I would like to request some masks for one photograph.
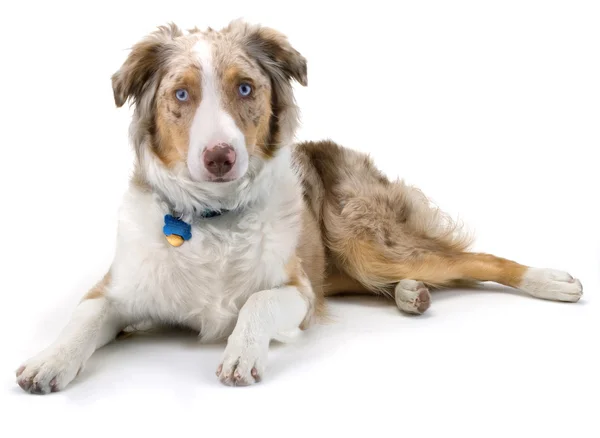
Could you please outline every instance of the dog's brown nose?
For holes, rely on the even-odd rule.
[[[227,174],[232,168],[236,160],[236,154],[234,149],[231,145],[224,143],[220,143],[205,150],[203,156],[204,165],[209,172],[215,176],[221,177]]]

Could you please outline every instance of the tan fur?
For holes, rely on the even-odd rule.
[[[179,73],[173,72],[165,79],[161,94],[161,98],[157,99],[156,122],[156,130],[154,151],[167,167],[171,168],[178,163],[184,161],[187,157],[189,142],[189,134],[195,111],[201,100],[200,70],[196,65],[191,65]],[[189,101],[181,102],[176,99],[175,94],[177,89],[186,89],[189,93]]]
[[[312,292],[315,297],[311,304],[311,317],[306,320],[311,320],[313,314],[317,318],[325,317],[326,309],[324,298],[324,282],[326,262],[326,256],[321,234],[318,224],[308,209],[304,209],[302,213],[302,218],[303,228],[298,247],[296,250],[297,259],[312,288]]]
[[[239,129],[244,133],[247,150],[250,155],[257,154],[264,159],[272,158],[265,150],[265,142],[269,141],[269,123],[271,112],[271,91],[269,85],[268,78],[262,74],[257,69],[245,66],[241,55],[236,56],[235,52],[229,51],[230,59],[223,56],[218,57],[219,65],[227,65],[221,73],[224,105],[227,112],[232,115]],[[238,86],[243,82],[251,84],[253,91],[247,98],[239,98],[238,93]]]
[[[293,256],[290,260],[286,266],[286,272],[288,279],[285,285],[289,286],[300,287],[302,284],[301,279],[304,275],[302,271],[301,263],[297,256]]]
[[[219,33],[215,32],[209,33],[215,37],[219,44],[216,53],[229,59],[235,53],[238,60],[244,64],[257,65],[260,70],[265,73],[269,83],[268,87],[270,91],[270,107],[268,135],[261,141],[258,153],[265,159],[272,157],[283,146],[282,142],[293,137],[297,124],[299,112],[294,97],[290,82],[293,78],[302,85],[307,86],[307,63],[305,58],[296,50],[292,47],[285,35],[271,28],[246,23],[240,20],[235,20]]]
[[[101,280],[85,294],[81,301],[91,299],[95,299],[103,297],[106,291],[106,287],[110,284],[111,278],[111,273],[107,272]]]
[[[340,147],[331,141],[301,143],[296,145],[294,158],[303,178],[306,206],[314,219],[319,223],[327,253],[324,295],[348,292],[370,292],[390,294],[396,284],[403,279],[421,281],[431,286],[447,286],[463,280],[493,281],[514,287],[518,286],[527,267],[511,261],[485,254],[476,254],[467,252],[471,239],[457,224],[430,203],[420,191],[399,181],[389,181],[372,163],[367,155]],[[307,259],[305,265],[311,262]]]
[[[289,284],[300,285],[307,279],[312,286],[311,315],[324,315],[324,296],[345,292],[365,292],[389,294],[400,280],[409,279],[440,287],[479,281],[494,281],[514,287],[518,286],[527,267],[492,255],[468,253],[472,238],[461,226],[433,205],[421,191],[400,181],[391,181],[378,170],[367,155],[344,148],[330,141],[300,143],[294,146],[293,164],[301,179],[304,195],[303,230],[296,253],[289,266]],[[121,70],[113,76],[115,100],[119,107],[130,97],[136,102],[137,138],[135,144],[142,144],[141,139],[149,136],[155,152],[168,168],[186,159],[189,127],[194,114],[186,108],[196,108],[201,100],[200,66],[196,65],[192,49],[200,37],[208,40],[213,48],[213,61],[223,105],[245,136],[249,153],[265,160],[272,158],[293,136],[299,118],[291,84],[292,79],[307,85],[307,60],[292,47],[284,35],[272,29],[236,21],[219,31],[193,29],[186,35],[174,25],[163,27],[136,45]],[[175,102],[174,92],[179,87],[188,89],[191,98],[188,106]],[[250,97],[240,98],[237,91],[241,82],[248,82],[254,88]],[[135,171],[136,182],[144,186],[143,168]]]
[[[304,330],[310,325],[316,314],[317,308],[317,296],[322,298],[322,294],[315,294],[315,292],[312,288],[311,283],[303,268],[302,260],[296,256],[293,256],[289,261],[286,267],[286,271],[288,279],[285,285],[297,288],[301,295],[307,300],[309,309],[305,318],[300,326],[300,328]]]
[[[380,293],[393,297],[400,311],[420,315],[431,305],[428,286],[443,287],[467,281],[493,281],[521,289],[534,297],[569,302],[579,301],[583,285],[566,272],[528,267],[493,255],[469,252],[470,236],[415,188],[389,179],[375,167],[368,156],[328,141],[291,144],[298,117],[291,82],[307,85],[306,60],[279,31],[236,21],[220,31],[195,29],[185,34],[174,25],[163,26],[134,46],[122,68],[112,76],[115,104],[120,107],[130,98],[136,106],[130,130],[138,161],[131,182],[145,193],[130,190],[120,217],[119,249],[111,268],[120,281],[113,285],[110,271],[84,296],[75,316],[55,344],[17,369],[18,384],[27,392],[46,393],[61,390],[78,374],[89,355],[119,334],[168,325],[186,324],[206,341],[229,338],[217,374],[225,384],[246,385],[259,381],[265,368],[270,339],[283,340],[325,317],[325,296],[348,292]],[[189,153],[190,129],[203,96],[202,81],[218,88],[217,104],[232,117],[223,118],[230,129],[232,120],[244,135],[253,166],[224,192],[206,187],[182,174]],[[161,232],[155,213],[171,211],[191,220],[205,209],[227,209],[230,218],[204,233],[197,225],[200,241],[173,257],[182,238],[173,247],[161,248],[155,243]],[[292,164],[299,178],[294,180],[287,165],[288,147],[293,147]],[[242,81],[251,84],[253,92],[246,97],[237,92]],[[180,103],[175,94],[180,87],[188,91],[190,99]],[[296,182],[302,182],[304,209],[300,208]],[[239,130],[223,129],[221,134],[234,135],[239,151]],[[208,48],[213,51],[210,62],[203,61]],[[261,172],[260,160],[271,160]],[[229,227],[241,216],[240,226]],[[284,274],[280,257],[286,257]],[[244,208],[253,210],[235,217]],[[215,69],[208,75],[201,68]],[[146,214],[131,211],[141,207]],[[149,238],[147,246],[141,232]],[[234,256],[231,264],[224,258]]]
[[[341,294],[362,294],[370,292],[364,285],[344,272],[340,270],[335,266],[331,266],[326,277],[326,283],[324,289],[324,296],[331,296]]]
[[[465,253],[447,254],[442,252],[428,251],[415,258],[391,258],[379,244],[357,239],[339,250],[345,254],[346,260],[345,266],[352,274],[356,278],[364,284],[386,285],[392,285],[403,279],[410,279],[423,282],[432,286],[446,286],[458,280],[469,279],[480,281],[492,281],[517,288],[520,283],[527,267],[511,261],[488,254]]]
[[[162,26],[135,45],[122,67],[112,78],[115,103],[119,108],[130,98],[135,104],[136,125],[134,143],[138,147],[149,137],[154,152],[168,168],[184,160],[188,147],[189,126],[193,118],[193,109],[197,108],[201,99],[200,67],[193,52],[194,45],[201,38],[208,40],[213,46],[213,62],[220,85],[221,102],[245,135],[248,152],[264,159],[271,159],[287,139],[292,138],[298,119],[298,112],[290,82],[291,77],[307,85],[306,60],[290,44],[284,35],[270,28],[234,21],[219,32],[209,29],[203,33],[195,27],[186,34],[175,25]],[[243,99],[237,95],[240,82],[249,82],[253,88],[252,95]],[[190,94],[189,102],[178,102],[173,95],[178,88],[186,88]],[[144,169],[136,169],[136,178],[143,180]]]
[[[112,76],[112,80],[115,104],[118,108],[125,104],[130,97],[136,105],[141,102],[143,95],[147,94],[148,90],[156,87],[157,81],[164,72],[167,62],[172,56],[176,48],[174,44],[175,39],[183,34],[177,26],[171,24],[167,26],[159,26],[158,29],[133,46],[132,50],[120,70]]]

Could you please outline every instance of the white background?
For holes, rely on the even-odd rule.
[[[444,1],[339,3],[147,0],[138,2],[3,2],[1,9],[0,123],[2,300],[0,374],[1,436],[151,436],[327,436],[598,437],[600,237],[598,150],[600,139],[600,15],[597,1]],[[333,299],[334,323],[314,328],[296,344],[272,348],[267,376],[262,384],[247,388],[223,387],[214,375],[223,346],[198,347],[191,336],[167,336],[125,340],[95,353],[84,373],[63,392],[44,397],[27,395],[15,384],[15,368],[54,339],[83,293],[101,276],[110,262],[114,243],[117,207],[131,171],[132,155],[127,136],[130,109],[115,109],[109,79],[124,59],[130,46],[157,26],[172,20],[183,27],[220,27],[238,16],[282,30],[309,60],[309,86],[296,92],[304,116],[298,139],[331,138],[347,146],[369,152],[387,174],[420,186],[437,204],[463,219],[478,236],[475,248],[531,265],[566,270],[582,280],[585,295],[578,304],[547,303],[496,286],[480,292],[438,291],[426,316],[408,318],[383,299]]]

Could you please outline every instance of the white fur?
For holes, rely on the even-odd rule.
[[[266,348],[271,338],[284,339],[287,331],[298,327],[306,314],[308,304],[295,287],[285,287],[273,292],[288,281],[286,266],[294,253],[300,231],[302,200],[299,181],[290,164],[290,148],[283,148],[278,155],[266,163],[261,171],[244,184],[231,184],[223,189],[238,197],[241,208],[210,219],[196,219],[192,225],[192,238],[180,247],[170,247],[163,233],[164,215],[172,212],[162,198],[131,184],[124,197],[119,216],[117,247],[111,269],[111,282],[103,298],[84,300],[77,309],[73,318],[54,344],[25,364],[19,378],[33,381],[45,392],[63,388],[71,381],[95,349],[105,344],[126,326],[149,322],[179,324],[197,330],[202,341],[225,340],[234,330],[240,309],[246,309],[238,325],[238,335],[231,338],[228,356],[239,354],[250,362],[260,363],[260,373],[264,371]],[[185,199],[195,194],[195,183],[170,177],[167,169],[149,161],[151,173],[157,182],[165,182],[164,188]],[[239,345],[246,345],[246,350],[239,350]]]
[[[524,291],[535,297],[550,300],[573,302],[578,302],[582,295],[582,285],[580,281],[574,278],[566,272],[551,269],[529,268],[524,275],[519,288]]]
[[[235,385],[244,385],[255,383],[262,375],[265,368],[269,343],[271,339],[288,339],[297,331],[308,310],[308,303],[296,287],[286,287],[278,289],[262,291],[250,296],[240,311],[237,323],[233,332],[229,338],[223,357],[221,365],[218,369],[217,374],[223,383]],[[251,374],[254,368],[255,375]]]
[[[301,199],[298,182],[289,165],[290,154],[287,149],[266,165],[261,176],[252,183],[257,192],[244,208],[209,219],[196,219],[192,226],[192,238],[180,247],[173,247],[168,244],[162,231],[164,215],[170,212],[155,196],[132,186],[126,195],[120,214],[117,249],[112,269],[113,279],[109,297],[130,320],[151,319],[184,324],[199,330],[201,338],[210,341],[223,338],[232,332],[239,310],[250,295],[258,291],[279,286],[286,281],[285,267],[293,253],[300,230]]]
[[[428,289],[422,282],[409,279],[403,279],[395,286],[394,296],[396,303],[399,309],[408,313],[418,314],[423,313],[423,310],[419,310],[419,306],[424,302],[430,302],[430,295]]]
[[[227,178],[236,179],[245,174],[249,163],[249,155],[246,148],[245,137],[229,113],[222,108],[218,79],[215,78],[215,71],[212,59],[212,46],[202,38],[195,45],[194,50],[200,62],[202,71],[202,97],[201,102],[195,114],[191,127],[187,162],[189,171],[193,181],[209,181],[211,176],[204,166],[203,159],[203,153],[205,149],[220,143],[230,144],[236,152],[236,161]]]
[[[189,221],[206,209],[219,210],[236,210],[257,202],[274,182],[267,179],[273,176],[273,171],[262,172],[265,162],[252,156],[247,172],[240,178],[234,181],[222,183],[200,182],[192,180],[186,165],[181,163],[171,171],[167,171],[162,163],[146,146],[140,152],[140,159],[147,179],[162,202],[169,203],[168,207],[184,220]],[[283,155],[287,155],[286,151],[282,151]]]
[[[76,309],[71,320],[53,344],[18,369],[18,383],[26,390],[43,393],[63,389],[77,374],[94,351],[108,342],[124,327],[143,323],[178,324],[197,330],[203,342],[229,339],[217,374],[224,383],[247,384],[255,382],[264,372],[270,339],[286,340],[293,336],[309,311],[310,286],[306,280],[299,288],[285,285],[288,280],[286,266],[295,252],[301,228],[302,193],[298,177],[292,169],[290,146],[284,147],[271,161],[248,156],[244,136],[222,106],[209,43],[201,39],[194,48],[202,67],[202,98],[191,127],[188,160],[173,169],[167,169],[138,133],[137,119],[130,126],[138,154],[139,166],[151,190],[131,184],[124,197],[119,216],[117,246],[111,269],[111,280],[102,297],[83,300]],[[581,284],[565,273],[550,270],[528,269],[520,288],[537,297],[576,302],[581,295]],[[237,154],[234,176],[238,179],[227,183],[209,183],[202,159],[202,150],[221,142],[232,144]],[[165,214],[173,214],[192,224],[192,238],[179,247],[170,247],[162,231]],[[396,290],[396,298],[401,309],[405,301],[419,299],[422,283],[404,279]],[[198,213],[206,209],[226,209],[225,215],[202,220]],[[150,105],[149,97],[143,97],[141,106]],[[413,301],[407,310],[415,310]]]
[[[75,310],[69,323],[62,331],[54,343],[21,366],[17,377],[22,387],[28,387],[32,392],[44,394],[63,389],[83,368],[85,363],[96,349],[104,345],[115,337],[121,325],[121,319],[105,298],[83,300]]]

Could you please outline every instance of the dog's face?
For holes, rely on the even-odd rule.
[[[138,121],[136,133],[168,169],[185,167],[194,182],[220,183],[238,180],[246,174],[251,158],[269,160],[283,143],[288,140],[297,122],[285,112],[294,107],[291,83],[292,78],[306,86],[306,61],[289,43],[283,35],[271,29],[234,22],[221,31],[201,32],[195,29],[185,34],[175,26],[163,27],[135,45],[121,69],[113,75],[113,87],[116,105],[120,107],[131,97],[135,105]]]

